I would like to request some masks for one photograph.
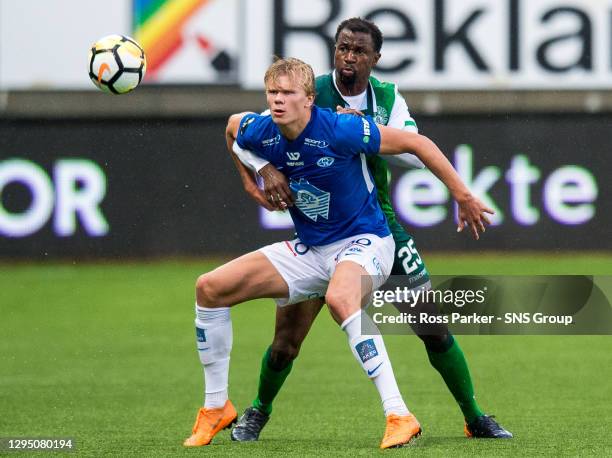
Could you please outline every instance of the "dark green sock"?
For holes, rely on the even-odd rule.
[[[290,372],[292,367],[293,361],[284,367],[273,367],[270,357],[271,353],[271,347],[269,347],[263,357],[261,367],[257,398],[253,402],[253,407],[268,415],[272,412],[272,403]]]
[[[467,362],[461,349],[453,336],[449,334],[449,341],[446,351],[436,351],[426,346],[430,362],[435,369],[440,373],[446,384],[459,406],[464,416],[468,423],[472,422],[475,418],[483,414],[475,399],[473,386]]]

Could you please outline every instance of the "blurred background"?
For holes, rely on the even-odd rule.
[[[398,83],[421,130],[439,144],[472,190],[496,211],[495,226],[478,244],[453,231],[454,207],[444,187],[427,171],[393,169],[393,201],[401,221],[414,233],[421,251],[448,250],[611,250],[612,210],[609,188],[612,104],[612,1],[498,0],[420,0],[416,2],[346,0],[107,0],[101,5],[79,0],[0,0],[0,256],[4,258],[82,258],[234,255],[291,235],[289,216],[260,210],[245,194],[224,146],[223,128],[229,113],[265,109],[262,76],[273,55],[296,56],[312,64],[317,74],[331,70],[333,37],[338,22],[354,15],[374,20],[386,36],[376,77]],[[145,82],[131,94],[112,97],[97,90],[86,75],[89,45],[112,32],[133,36],[145,49],[149,63]]]

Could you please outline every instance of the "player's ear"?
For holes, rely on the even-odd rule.
[[[378,62],[381,56],[381,54],[379,53],[375,53],[374,55],[373,64],[372,66],[374,67]]]
[[[307,108],[311,108],[314,104],[314,95],[311,95],[307,96],[307,101],[305,107]]]

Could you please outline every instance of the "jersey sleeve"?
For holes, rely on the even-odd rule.
[[[241,148],[240,147],[237,142],[234,142],[232,150],[243,164],[255,172],[259,172],[263,167],[270,163],[253,153],[249,150]]]
[[[236,142],[240,148],[248,150],[252,150],[255,143],[254,138],[256,134],[256,130],[253,125],[258,117],[255,113],[251,113],[246,115],[241,119],[238,131],[236,138]]]
[[[262,122],[263,117],[260,115],[249,113],[242,118],[235,143],[241,148],[249,151],[263,159],[268,161],[271,159],[267,155],[265,149],[261,148]]]
[[[379,153],[381,139],[379,130],[373,119],[369,116],[363,117],[351,114],[338,114],[336,122],[334,127],[336,143],[336,147],[340,152],[344,152],[349,155],[357,155],[363,153],[367,155],[374,155]]]
[[[397,155],[389,155],[385,156],[385,160],[390,164],[400,167],[410,169],[414,168],[419,169],[425,169],[426,167],[419,158],[415,155],[411,153],[404,153]]]
[[[418,127],[415,120],[412,117],[410,113],[406,102],[402,95],[398,91],[396,85],[395,90],[395,99],[387,125],[398,129],[418,133]]]
[[[269,163],[269,159],[264,151],[257,146],[261,144],[259,137],[261,134],[261,128],[259,125],[263,116],[269,115],[269,109],[258,115],[251,113],[245,115],[242,119],[238,130],[238,134],[233,146],[233,150],[241,162],[256,172]]]
[[[418,133],[418,127],[415,120],[411,116],[406,102],[402,95],[397,91],[397,86],[395,86],[395,98],[387,126],[414,133]],[[411,168],[424,169],[425,165],[421,162],[419,158],[409,152],[398,155],[389,155],[384,158],[391,164],[405,168]]]

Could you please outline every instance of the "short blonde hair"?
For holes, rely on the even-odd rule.
[[[305,92],[307,96],[315,96],[315,92],[314,73],[312,67],[299,59],[295,58],[276,58],[276,60],[270,65],[265,74],[264,79],[264,83],[267,87],[268,82],[274,82],[281,76],[288,76],[299,84]]]

